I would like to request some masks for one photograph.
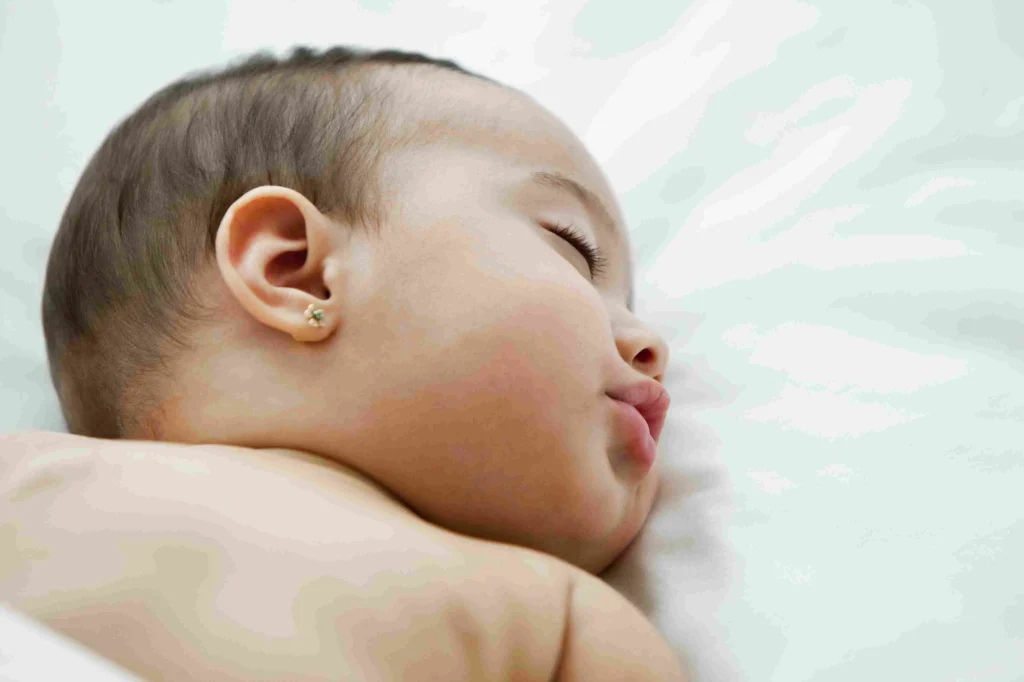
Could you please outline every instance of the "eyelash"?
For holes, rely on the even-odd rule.
[[[593,245],[571,224],[564,225],[556,223],[546,223],[547,227],[553,232],[574,246],[584,257],[591,272],[591,277],[595,279],[604,272],[607,261],[597,247]]]

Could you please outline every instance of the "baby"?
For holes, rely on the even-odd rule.
[[[194,75],[155,94],[106,138],[75,188],[51,250],[42,302],[50,370],[75,446],[45,464],[8,466],[6,515],[24,520],[42,470],[65,486],[94,486],[39,502],[51,529],[63,518],[79,539],[90,535],[88,557],[48,545],[49,562],[74,561],[76,570],[12,569],[4,574],[0,599],[9,601],[152,679],[682,680],[673,652],[635,608],[594,576],[612,564],[643,528],[658,489],[657,441],[669,400],[660,382],[668,360],[667,343],[633,314],[629,244],[621,212],[598,165],[568,128],[528,96],[451,63],[396,51],[368,53],[338,47],[320,54],[301,48],[282,61],[261,55],[217,73]]]

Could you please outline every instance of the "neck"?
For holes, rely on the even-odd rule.
[[[335,490],[344,494],[349,499],[356,498],[362,503],[403,516],[420,518],[386,488],[362,472],[328,457],[310,452],[288,448],[250,448],[261,453],[267,453],[275,465],[285,467],[291,472],[301,475],[306,474],[319,487]],[[325,475],[325,469],[331,473]]]

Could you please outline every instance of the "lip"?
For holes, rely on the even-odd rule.
[[[616,401],[622,402],[635,408],[648,425],[650,434],[657,443],[665,422],[668,409],[671,401],[668,393],[659,381],[651,380],[645,380],[621,389],[607,392],[606,395]]]
[[[611,398],[621,427],[619,431],[624,439],[623,445],[630,458],[643,469],[645,473],[652,468],[657,456],[657,442],[647,421],[637,408],[625,402]]]

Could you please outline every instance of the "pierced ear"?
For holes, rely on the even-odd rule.
[[[328,219],[300,193],[280,186],[261,186],[242,195],[227,210],[219,226],[215,242],[217,262],[224,281],[243,307],[260,322],[289,334],[298,341],[319,341],[331,334],[338,322],[338,314],[332,314],[331,295],[325,277],[325,260],[331,253],[331,229]],[[306,314],[311,304],[315,310],[323,310],[318,326],[311,326]]]

